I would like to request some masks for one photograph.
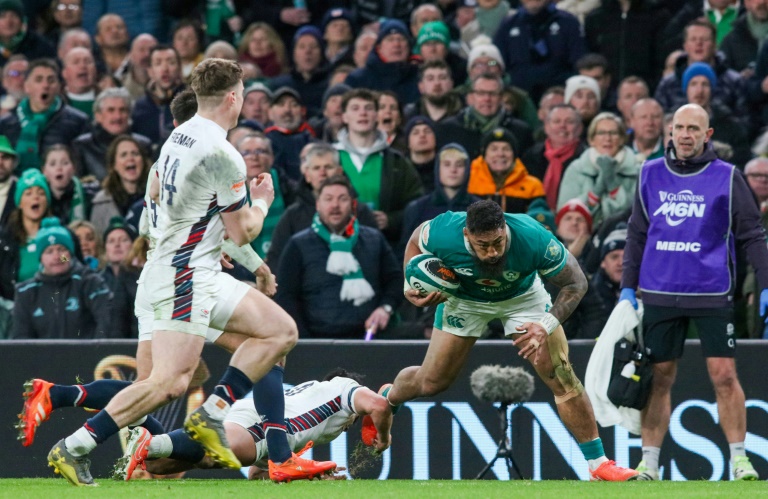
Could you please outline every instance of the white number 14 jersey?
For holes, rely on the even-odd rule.
[[[157,245],[148,263],[183,268],[204,268],[220,271],[220,249],[225,230],[220,213],[235,211],[246,205],[246,172],[244,159],[226,139],[226,131],[211,120],[195,115],[192,119],[177,127],[163,146],[157,164],[157,175],[160,185],[160,193],[156,208],[163,215],[156,218],[160,223]]]

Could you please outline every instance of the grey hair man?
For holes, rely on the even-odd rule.
[[[78,158],[78,176],[94,175],[100,182],[107,174],[105,162],[106,152],[114,138],[123,134],[130,134],[144,147],[147,152],[151,151],[151,142],[146,136],[130,132],[131,118],[133,107],[133,101],[127,89],[121,88],[110,88],[100,93],[94,102],[93,107],[94,122],[92,131],[78,136],[73,143],[73,148]]]

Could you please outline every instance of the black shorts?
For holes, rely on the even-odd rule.
[[[735,357],[736,337],[734,323],[734,312],[733,307],[709,309],[686,309],[675,307],[668,307],[645,305],[643,319],[643,335],[645,348],[651,362],[656,363],[674,360],[682,357],[689,321],[693,321],[697,327],[704,357]]]

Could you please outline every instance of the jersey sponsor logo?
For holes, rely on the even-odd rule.
[[[508,281],[514,281],[518,279],[520,275],[520,273],[515,271],[504,271],[503,274],[504,279]]]
[[[471,276],[474,274],[473,273],[472,269],[468,268],[457,268],[453,269],[455,273],[465,276]]]
[[[483,292],[490,294],[495,294],[502,293],[507,291],[513,287],[513,283],[509,283],[496,287],[482,287],[479,289]]]
[[[682,252],[693,252],[695,253],[701,251],[701,244],[698,242],[687,242],[665,241],[656,241],[656,250],[659,251]]]
[[[80,307],[79,306],[79,300],[75,297],[71,297],[67,299],[67,300],[65,308],[66,311],[78,311]]]
[[[546,249],[545,254],[546,259],[554,262],[558,261],[561,257],[562,253],[562,247],[555,239],[551,239]]]
[[[453,315],[449,315],[446,319],[446,321],[448,325],[455,328],[460,329],[464,328],[464,324],[465,318]]]
[[[171,135],[169,140],[174,143],[182,146],[187,148],[191,148],[195,144],[196,140],[188,136],[178,132],[171,133]]]
[[[232,184],[231,189],[236,192],[243,188],[245,184],[245,182],[243,179]]]
[[[456,274],[450,269],[444,266],[437,260],[431,260],[425,267],[426,271],[433,276],[449,282],[456,281],[457,279]]]
[[[231,191],[235,193],[239,193],[245,186],[245,178],[241,176],[241,177],[238,178],[232,181],[230,187]]]
[[[668,225],[674,227],[680,225],[689,217],[703,218],[706,206],[703,195],[696,195],[690,190],[683,190],[677,193],[672,193],[664,191],[658,191],[662,204],[653,214],[653,216],[664,216]]]
[[[482,279],[478,279],[474,282],[483,286],[492,287],[496,287],[501,286],[501,282],[493,279],[483,278]]]

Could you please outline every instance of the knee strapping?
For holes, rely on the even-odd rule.
[[[564,395],[555,395],[555,401],[557,405],[565,402],[580,395],[584,390],[583,386],[571,367],[570,363],[561,360],[561,364],[554,366],[555,376],[565,390]]]
[[[563,395],[554,397],[556,404],[561,404],[567,401],[580,395],[584,390],[583,386],[580,381],[576,378],[576,385],[574,386]]]

